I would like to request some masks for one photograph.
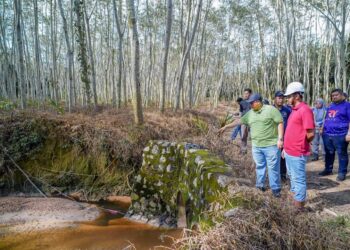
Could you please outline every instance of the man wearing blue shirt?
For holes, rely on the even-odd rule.
[[[341,89],[334,89],[331,93],[332,102],[327,109],[324,123],[324,127],[322,133],[323,140],[325,148],[325,167],[324,171],[320,172],[319,175],[324,176],[332,174],[334,161],[335,157],[335,151],[338,155],[339,167],[337,181],[344,181],[346,177],[347,171],[348,161],[348,154],[347,150],[348,144],[350,137],[349,125],[350,119],[350,103],[345,100]]]
[[[281,91],[277,91],[275,94],[274,102],[274,106],[279,110],[281,114],[283,119],[284,131],[286,130],[287,124],[288,119],[291,112],[291,110],[287,107],[284,104],[284,93]],[[281,158],[280,163],[280,169],[281,179],[282,181],[286,181],[287,177],[286,163],[284,158]]]

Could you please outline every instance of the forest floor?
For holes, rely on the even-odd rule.
[[[318,161],[310,162],[307,165],[307,178],[309,206],[315,209],[320,209],[318,208],[323,207],[322,215],[327,216],[350,216],[350,176],[348,175],[346,180],[342,182],[336,181],[337,173],[337,161],[335,165],[334,174],[329,176],[321,177],[317,174],[324,169],[324,163],[323,159]]]
[[[145,124],[140,135],[139,130],[129,130],[132,126],[132,113],[130,109],[124,109],[119,112],[111,109],[107,109],[95,114],[81,112],[70,114],[58,115],[51,112],[38,112],[29,116],[40,117],[44,119],[55,120],[70,133],[77,131],[103,131],[110,135],[109,139],[117,144],[117,139],[130,138],[129,145],[131,149],[127,157],[140,157],[143,147],[149,139],[161,139],[187,141],[203,145],[223,159],[233,167],[236,183],[250,190],[254,190],[255,178],[255,167],[249,150],[247,155],[239,156],[239,139],[230,141],[230,130],[222,137],[217,137],[217,131],[228,112],[234,112],[227,104],[220,104],[218,108],[213,109],[208,105],[202,106],[193,111],[177,113],[170,111],[161,116],[156,110],[149,109],[145,111]],[[0,202],[0,234],[12,234],[8,227],[3,226],[10,224],[14,225],[13,229],[18,232],[50,228],[71,226],[74,222],[94,220],[99,214],[98,208],[92,205],[54,198],[50,199],[16,197],[1,197]],[[333,219],[343,216],[350,217],[350,176],[343,182],[336,182],[337,163],[333,175],[324,177],[318,177],[318,172],[322,171],[324,165],[323,160],[307,163],[308,200],[307,205],[311,211],[306,214],[324,220]],[[273,201],[282,204],[287,200],[288,192],[288,183],[283,188],[282,199]],[[269,191],[258,196],[268,200],[272,199]],[[347,230],[350,232],[350,224]],[[91,141],[96,139],[92,136]],[[0,127],[5,125],[0,123]]]

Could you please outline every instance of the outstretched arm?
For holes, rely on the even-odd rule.
[[[219,135],[223,134],[224,131],[230,128],[237,127],[235,126],[241,125],[241,123],[240,119],[237,119],[221,128],[218,132]]]

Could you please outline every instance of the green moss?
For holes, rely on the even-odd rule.
[[[141,213],[145,214],[150,213],[153,215],[166,213],[176,215],[178,207],[178,196],[180,193],[186,207],[187,217],[187,222],[189,226],[193,225],[203,218],[203,212],[209,210],[211,203],[221,203],[220,194],[227,191],[227,187],[219,182],[224,175],[230,174],[230,168],[225,165],[223,161],[219,159],[206,150],[200,149],[187,149],[187,143],[172,143],[165,141],[150,141],[144,150],[143,157],[143,163],[139,173],[135,180],[134,191],[138,196],[139,199],[135,200],[136,206],[132,206],[133,212]],[[143,198],[150,199],[158,204],[156,211],[151,210],[146,207],[139,206],[139,201]],[[152,198],[156,195],[157,199]]]
[[[92,198],[96,199],[113,194],[121,194],[125,195],[129,193],[128,182],[131,169],[120,165],[120,161],[110,151],[103,136],[96,138],[96,144],[92,145],[84,137],[80,137],[83,133],[73,134],[74,138],[70,136],[70,131],[63,127],[59,121],[46,120],[39,118],[31,119],[23,117],[13,121],[11,117],[5,117],[0,120],[6,126],[0,126],[0,144],[6,146],[9,155],[27,172],[32,176],[33,181],[47,193],[56,192],[55,190],[59,190],[67,193],[75,191],[80,191],[88,198]],[[11,162],[7,157],[0,153],[0,188],[3,188],[14,191],[22,191],[29,192],[34,191],[23,175],[13,167],[15,171],[14,177],[2,169],[2,165],[7,165],[12,166]]]

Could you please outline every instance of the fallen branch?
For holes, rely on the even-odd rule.
[[[27,179],[32,185],[43,197],[47,198],[47,196],[36,186],[34,182],[30,181],[32,180],[30,179],[28,174],[17,164],[7,152],[7,149],[1,145],[0,144],[1,148],[5,151],[4,152],[10,160],[14,165]]]

